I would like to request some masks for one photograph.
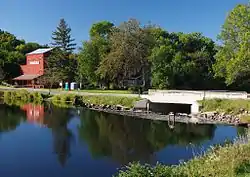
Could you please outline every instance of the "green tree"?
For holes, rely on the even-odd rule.
[[[90,30],[90,40],[88,41],[84,41],[78,57],[78,70],[79,80],[86,80],[88,84],[90,84],[96,86],[101,80],[99,76],[96,72],[98,68],[100,62],[110,51],[110,42],[109,38],[114,25],[110,22],[106,21],[103,21],[93,24]]]
[[[112,29],[114,26],[114,24],[108,21],[101,21],[97,23],[95,23],[93,24],[90,30],[90,35],[91,39],[100,37],[104,39],[105,39],[109,38],[110,32],[111,34]]]
[[[80,52],[78,58],[78,73],[81,77],[80,79],[82,82],[82,79],[86,79],[88,83],[93,84],[91,85],[96,85],[97,81],[98,81],[98,77],[95,72],[98,67],[100,61],[100,57],[98,52],[98,48],[90,41],[86,41],[84,42],[83,43],[83,47]]]
[[[37,43],[29,42],[30,43],[21,44],[16,47],[16,50],[21,53],[25,55],[26,54],[35,50],[42,47],[41,45]]]
[[[10,79],[19,75],[20,73],[20,71],[19,64],[23,64],[25,60],[25,55],[22,53],[16,50],[16,47],[25,44],[25,41],[23,40],[18,40],[14,35],[9,33],[5,31],[0,30],[0,66],[3,70],[4,75],[6,80]]]
[[[140,23],[134,19],[132,19],[127,22],[122,23],[118,28],[114,28],[110,37],[111,50],[101,61],[98,70],[98,74],[100,74],[101,78],[107,78],[111,81],[117,84],[118,87],[123,87],[123,82],[133,77],[137,77],[139,76],[144,77],[145,69],[147,68],[148,64],[147,56],[149,55],[150,47],[149,40],[149,36],[147,32],[146,27],[141,27]]]
[[[152,50],[151,56],[149,57],[152,65],[151,69],[152,71],[152,82],[154,87],[164,89],[162,88],[193,89],[204,89],[213,88],[216,82],[213,78],[212,66],[215,61],[214,57],[213,57],[216,52],[214,42],[210,39],[203,36],[199,33],[184,34],[182,33],[161,33],[158,36],[155,41],[155,46]]]
[[[235,86],[243,88],[244,86],[249,87],[250,65],[250,7],[250,3],[246,4],[239,4],[229,13],[223,26],[222,25],[222,30],[219,36],[218,36],[222,44],[219,48],[218,52],[216,55],[216,62],[213,68],[215,72],[215,77],[223,78],[226,84],[230,86]]]
[[[44,74],[39,80],[41,83],[49,87],[49,89],[56,85],[58,86],[59,82],[64,80],[67,79],[67,74],[68,68],[67,70],[68,65],[68,61],[69,59],[67,58],[68,56],[65,52],[58,48],[55,48],[51,53],[47,60],[45,62],[45,67]]]
[[[57,27],[56,32],[55,30],[52,34],[52,40],[55,41],[51,44],[53,45],[60,48],[65,52],[72,53],[75,48],[76,44],[77,43],[73,43],[75,39],[74,40],[71,36],[71,29],[68,25],[64,19],[60,19],[59,25]]]

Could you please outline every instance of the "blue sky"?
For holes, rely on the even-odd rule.
[[[56,27],[60,18],[65,18],[65,19],[72,29],[72,35],[76,40],[79,47],[82,41],[88,39],[88,33],[92,24],[101,20],[109,20],[117,25],[131,18],[136,18],[142,23],[150,22],[160,26],[170,32],[201,32],[205,35],[215,40],[217,35],[220,31],[221,25],[223,24],[227,14],[237,3],[246,3],[248,0],[153,0],[69,0],[42,0],[38,1],[34,0],[1,0],[0,7],[0,29],[6,30],[14,34],[19,38],[24,39],[29,42],[37,42],[43,44],[47,44],[51,42],[51,33]]]

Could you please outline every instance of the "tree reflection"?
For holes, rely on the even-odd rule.
[[[25,119],[25,112],[21,111],[18,106],[10,106],[2,104],[0,104],[0,132],[5,132],[13,130],[15,130],[17,126],[19,126],[23,119],[24,121]]]
[[[206,140],[213,139],[214,133],[216,127],[212,125],[199,125],[199,126],[192,124],[176,124],[175,129],[170,129],[167,122],[144,120],[136,118],[129,118],[110,114],[94,112],[86,109],[81,116],[81,122],[79,126],[79,134],[81,139],[87,143],[92,154],[95,158],[106,156],[110,156],[115,160],[122,164],[127,164],[128,162],[141,160],[143,162],[150,163],[154,161],[154,152],[158,151],[169,145],[180,145],[185,146],[191,143],[194,144],[199,144]]]
[[[51,105],[46,105],[45,111],[46,110],[45,114],[45,118],[43,122],[44,126],[45,125],[52,130],[53,141],[53,145],[54,151],[57,155],[59,161],[62,166],[64,166],[65,165],[67,160],[70,156],[70,144],[73,138],[73,136],[72,132],[68,129],[67,125],[69,122],[71,118],[70,114],[68,109],[63,109],[54,107]]]

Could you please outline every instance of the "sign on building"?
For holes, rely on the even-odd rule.
[[[39,61],[30,61],[30,64],[39,64]]]

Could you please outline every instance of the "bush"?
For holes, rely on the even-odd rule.
[[[72,105],[74,104],[77,97],[76,95],[72,94],[59,94],[61,95],[56,95],[52,97],[52,103],[55,105],[62,107],[67,107],[67,105]]]

